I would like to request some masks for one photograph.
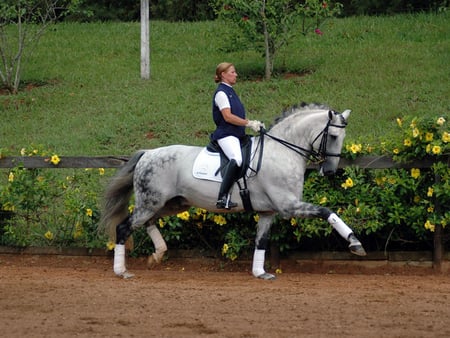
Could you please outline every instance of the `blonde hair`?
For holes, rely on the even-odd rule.
[[[231,63],[227,62],[223,62],[219,64],[218,64],[216,68],[215,77],[214,79],[216,83],[218,83],[222,81],[222,77],[221,75],[222,73],[227,71],[230,67],[235,66]]]

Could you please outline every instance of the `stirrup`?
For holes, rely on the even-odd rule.
[[[232,202],[232,201],[224,196],[216,202],[216,208],[221,209],[226,209],[230,210],[232,208],[237,207],[237,203]]]

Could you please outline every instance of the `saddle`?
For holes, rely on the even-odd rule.
[[[244,135],[246,136],[240,139],[242,158],[242,162],[241,169],[238,173],[235,178],[236,181],[244,177],[250,165],[250,161],[252,148],[252,143],[250,135]],[[222,150],[217,141],[211,140],[209,144],[206,146],[206,150],[212,153],[218,153],[220,156],[220,166],[215,174],[216,176],[219,172],[223,175],[226,167],[229,161],[228,157],[225,154]]]
[[[253,142],[250,136],[247,135],[240,139],[242,156],[242,161],[241,170],[239,171],[234,179],[237,183],[239,187],[239,191],[245,211],[254,211],[251,203],[249,190],[247,189],[246,174],[248,170],[252,170],[250,167],[252,147]],[[195,163],[193,172],[195,178],[208,179],[216,181],[221,181],[221,177],[224,175],[224,171],[229,161],[229,160],[222,150],[217,142],[211,140],[205,149],[205,153],[209,153],[209,156],[214,155],[220,157],[220,165],[214,174],[208,176],[206,168],[204,167],[196,167]],[[243,185],[238,181],[241,179],[243,180]]]

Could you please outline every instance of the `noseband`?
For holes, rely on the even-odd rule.
[[[311,150],[309,150],[269,134],[265,129],[261,129],[260,134],[261,149],[262,151],[263,139],[264,135],[265,135],[280,143],[290,149],[296,152],[296,153],[317,164],[321,163],[325,161],[327,157],[339,157],[342,155],[339,153],[331,153],[327,151],[327,144],[329,131],[329,127],[341,128],[345,128],[347,125],[347,123],[342,115],[337,114],[333,111],[334,114],[340,116],[342,125],[332,124],[330,118],[322,131],[317,135],[311,144]],[[319,148],[317,152],[313,148],[313,144],[320,138],[321,138]]]

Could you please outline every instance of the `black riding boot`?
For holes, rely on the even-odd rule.
[[[233,158],[228,164],[224,174],[219,192],[218,199],[215,206],[219,209],[230,209],[236,207],[237,203],[232,202],[228,198],[229,192],[231,188],[235,181],[239,168],[239,167]]]

